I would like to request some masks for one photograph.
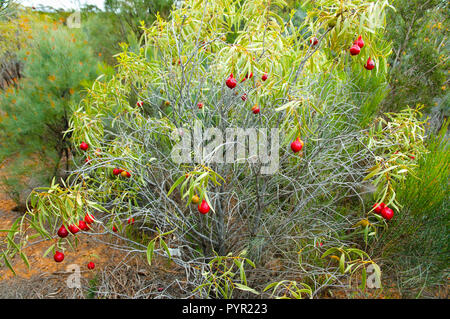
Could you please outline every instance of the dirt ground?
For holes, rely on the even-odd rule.
[[[183,284],[183,272],[172,264],[168,266],[166,261],[156,259],[151,269],[141,256],[129,256],[124,260],[125,254],[117,250],[111,249],[108,245],[100,243],[96,238],[107,242],[108,238],[91,237],[87,234],[78,233],[79,245],[74,249],[66,249],[64,261],[60,263],[54,262],[52,252],[43,258],[46,250],[53,244],[53,240],[46,240],[32,245],[24,250],[30,264],[30,269],[19,256],[14,257],[12,261],[16,276],[6,267],[0,267],[0,298],[136,298],[155,298],[169,296],[167,284],[174,276],[178,277]],[[11,210],[16,206],[14,202],[6,198],[5,194],[0,194],[0,229],[9,229],[13,222],[22,215]],[[76,265],[80,267],[81,281],[81,289],[67,287],[67,280],[72,273],[67,270],[70,265]],[[95,263],[95,270],[89,270],[86,265],[91,261]],[[6,232],[0,232],[0,244],[2,243]],[[177,287],[172,287],[170,295],[176,292]]]

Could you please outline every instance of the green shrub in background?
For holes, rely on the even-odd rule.
[[[449,27],[449,5],[448,1],[432,0],[427,1],[419,0],[397,0],[392,3],[396,7],[396,11],[389,12],[385,38],[392,41],[393,47],[393,53],[390,58],[389,79],[390,92],[383,104],[383,109],[387,111],[397,111],[408,105],[412,107],[419,103],[426,106],[425,111],[430,111],[433,106],[448,116],[449,112],[447,88],[449,63],[449,49],[447,40]]]
[[[38,24],[34,33],[32,42],[17,54],[24,64],[24,79],[20,81],[18,88],[8,88],[5,93],[0,96],[0,111],[1,115],[0,130],[0,162],[6,161],[8,165],[8,176],[4,178],[4,184],[12,198],[18,202],[23,202],[26,198],[26,189],[47,184],[52,177],[59,174],[61,159],[65,159],[65,168],[68,169],[71,145],[69,141],[70,136],[64,134],[68,127],[68,121],[71,115],[70,104],[76,102],[80,99],[80,90],[96,77],[97,62],[81,33],[66,28],[56,24],[50,25],[43,25]]]
[[[427,289],[440,283],[444,283],[449,274],[449,260],[448,251],[450,218],[449,217],[449,191],[448,178],[450,170],[450,161],[449,142],[445,135],[449,124],[448,120],[441,130],[439,134],[431,134],[427,141],[427,147],[429,152],[418,159],[418,167],[415,172],[416,177],[409,175],[401,186],[397,188],[397,198],[403,205],[403,209],[398,213],[385,230],[374,248],[387,265],[384,271],[389,274],[389,268],[393,269],[398,279],[398,286],[405,296],[414,297],[419,297],[428,292]]]
[[[165,18],[168,17],[172,6],[173,0],[105,0],[105,12],[112,13],[115,15],[115,19],[114,23],[120,27],[116,32],[121,32],[122,38],[126,38],[129,31],[133,32],[138,38],[143,34],[143,30],[141,28],[141,21],[144,21],[148,27],[152,22],[156,20],[156,13]]]

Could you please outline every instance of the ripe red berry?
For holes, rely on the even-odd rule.
[[[68,231],[64,225],[62,225],[59,229],[57,233],[59,237],[64,238],[68,236]]]
[[[242,100],[245,101],[247,100],[247,95],[245,92],[241,97]]]
[[[89,270],[93,270],[95,268],[95,264],[93,262],[89,262],[87,265],[87,267]]]
[[[84,231],[85,231],[89,230],[89,226],[87,225],[85,221],[81,220],[80,220],[78,224],[78,228]]]
[[[210,208],[207,202],[205,201],[207,200],[203,200],[201,204],[198,207],[198,211],[202,214],[207,214],[209,212]]]
[[[143,106],[143,102],[141,101],[139,101],[135,104],[139,107],[142,107]]]
[[[122,177],[130,178],[131,176],[131,174],[130,173],[126,171],[122,171],[121,174]]]
[[[56,251],[56,254],[55,252],[54,258],[55,262],[62,262],[64,259],[64,254],[62,252]]]
[[[112,228],[113,232],[117,232],[118,231],[116,227],[114,225]]]
[[[249,77],[248,75],[248,71],[247,73],[243,79],[240,81],[242,82],[246,81],[245,80],[253,77],[253,73],[251,72]]]
[[[88,213],[85,216],[84,220],[86,223],[87,224],[91,224],[94,222],[94,218],[93,215],[92,215]]]
[[[255,104],[252,108],[253,109],[251,109],[254,114],[258,114],[260,111],[260,110],[259,106]]]
[[[364,66],[367,70],[371,70],[375,67],[375,63],[374,62],[371,58],[372,57],[369,57],[366,64]]]
[[[89,147],[89,145],[87,143],[83,142],[80,144],[80,149],[84,151],[86,151]]]
[[[158,290],[158,292],[162,292],[163,290],[163,288],[159,287]]]
[[[128,218],[128,224],[134,224],[135,220],[134,218],[130,218],[129,220]]]
[[[198,102],[200,103],[197,103],[197,107],[200,109],[202,109],[204,105],[202,102]]]
[[[297,153],[301,151],[303,147],[304,144],[303,141],[300,140],[300,138],[297,138],[296,140],[291,143],[291,148],[294,153]]]
[[[68,226],[69,230],[72,234],[76,234],[80,230],[77,225],[73,224]]]
[[[363,48],[364,44],[364,40],[363,42],[362,37],[361,34],[356,41],[353,43],[359,46],[359,48]]]
[[[313,45],[313,46],[317,45],[319,41],[318,40],[316,37],[312,37],[309,41],[309,43]]]
[[[390,208],[389,207],[385,207],[385,209],[384,207],[381,213],[382,217],[386,219],[386,220],[390,220],[392,219],[394,215],[394,211]]]
[[[268,77],[268,74],[266,73],[265,72],[262,76],[262,81],[266,81]]]
[[[90,164],[91,160],[91,159],[88,155],[86,159],[85,158],[85,163],[86,163]]]
[[[231,89],[235,88],[237,84],[237,80],[234,78],[232,72],[229,77],[226,81],[226,85]]]
[[[357,55],[359,54],[361,49],[360,48],[357,44],[354,44],[350,49],[350,54],[353,55]]]
[[[117,176],[117,175],[121,174],[123,170],[118,168],[114,168],[116,169],[113,169],[113,174]]]
[[[376,203],[373,205],[374,211],[376,214],[380,214],[381,216],[382,210],[387,206],[383,203]]]

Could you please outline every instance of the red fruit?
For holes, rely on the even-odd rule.
[[[113,232],[117,232],[118,231],[116,227],[114,225],[112,228]]]
[[[85,163],[86,163],[90,164],[91,158],[89,156],[85,159]]]
[[[375,63],[374,62],[371,58],[370,56],[367,61],[366,65],[363,66],[368,70],[372,70],[375,66]]]
[[[113,169],[113,174],[116,175],[117,175],[121,174],[123,170],[118,168],[114,168],[116,169]]]
[[[80,149],[84,151],[86,151],[89,147],[89,145],[87,143],[83,142],[80,144]]]
[[[251,109],[254,114],[258,114],[260,111],[259,105],[258,107],[256,104],[251,108],[253,109]]]
[[[80,149],[84,151],[86,151],[89,147],[89,146],[86,142],[82,142],[80,145]]]
[[[128,224],[134,224],[135,220],[134,218],[130,218],[129,220],[128,218]]]
[[[231,89],[232,89],[237,86],[237,81],[233,76],[232,72],[229,77],[226,81],[226,85]]]
[[[374,211],[375,213],[380,214],[382,213],[382,210],[387,206],[383,203],[376,203],[373,205]]]
[[[248,75],[248,71],[247,73],[243,79],[242,78],[241,82],[245,81],[245,80],[253,77],[253,73],[251,72],[249,77]]]
[[[198,207],[199,212],[202,214],[207,214],[209,212],[210,208],[208,204],[204,199],[201,204]]]
[[[56,251],[56,254],[55,252],[54,258],[55,262],[62,262],[64,259],[64,254],[62,252]]]
[[[204,104],[200,102],[197,104],[197,106],[200,110],[201,109],[203,108]]]
[[[87,265],[87,267],[89,270],[93,270],[95,268],[95,264],[93,262],[89,262]]]
[[[159,287],[158,290],[158,292],[162,292],[163,290],[163,288]]]
[[[121,174],[122,177],[130,178],[131,176],[131,174],[130,173],[126,171],[122,171]]]
[[[268,74],[266,73],[265,72],[262,76],[262,81],[266,81],[268,77]]]
[[[316,37],[312,37],[309,41],[309,43],[313,45],[313,46],[317,45],[319,41],[318,40]]]
[[[359,48],[363,48],[364,44],[364,40],[363,42],[362,37],[361,34],[356,41],[353,43],[359,46]]]
[[[89,214],[88,212],[85,216],[84,221],[88,224],[92,224],[94,222],[94,218],[93,215]]]
[[[394,211],[388,207],[387,207],[383,208],[383,209],[381,213],[382,217],[386,219],[386,220],[390,220],[392,219],[394,215]]]
[[[297,138],[296,140],[291,143],[291,148],[294,153],[296,153],[302,150],[304,144],[303,141],[300,140],[300,138]]]
[[[85,231],[89,230],[89,227],[84,220],[80,220],[78,224],[78,228],[81,230]]]
[[[80,229],[74,224],[68,226],[69,230],[72,234],[74,234],[78,232],[79,232]]]
[[[57,233],[59,237],[64,238],[68,236],[68,231],[63,224],[58,231]]]
[[[135,104],[139,107],[142,107],[143,106],[143,102],[141,101],[139,101]]]
[[[357,44],[354,44],[350,49],[350,54],[353,55],[357,55],[359,54],[361,49],[360,48]]]
[[[242,100],[245,101],[247,100],[247,95],[245,92],[241,97]]]

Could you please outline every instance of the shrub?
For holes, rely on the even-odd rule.
[[[418,297],[430,294],[429,288],[444,283],[449,274],[448,246],[449,238],[448,226],[449,222],[449,191],[448,178],[450,170],[450,161],[449,142],[446,133],[448,125],[448,120],[438,135],[431,133],[425,142],[429,152],[418,158],[418,165],[413,175],[409,175],[397,189],[397,198],[403,205],[402,210],[381,236],[379,241],[374,248],[376,254],[383,258],[385,264],[395,272],[398,286],[406,297]]]
[[[60,174],[60,161],[65,158],[66,170],[69,170],[69,160],[71,152],[70,135],[65,135],[71,114],[70,105],[80,99],[80,90],[96,76],[96,61],[81,35],[57,25],[37,24],[30,44],[19,52],[18,56],[24,64],[24,79],[20,81],[17,88],[10,87],[0,98],[0,108],[2,116],[0,124],[0,161],[8,160],[8,174],[4,182],[10,194],[16,201],[23,202],[29,194],[22,194],[30,179],[33,186],[48,185],[51,178]]]
[[[169,258],[184,268],[190,279],[190,288],[200,297],[235,297],[239,293],[232,288],[239,287],[243,295],[264,290],[271,295],[282,298],[284,291],[277,288],[291,286],[290,298],[317,297],[327,286],[344,287],[355,274],[366,280],[366,266],[375,263],[364,250],[364,243],[351,240],[353,227],[371,211],[365,211],[364,195],[370,192],[365,186],[364,178],[377,160],[374,153],[384,145],[369,148],[368,141],[377,134],[360,126],[368,119],[357,101],[367,101],[368,105],[375,99],[368,90],[360,96],[355,89],[355,69],[361,69],[369,56],[377,56],[377,72],[362,73],[362,77],[380,77],[373,83],[383,83],[389,46],[378,34],[385,24],[386,1],[364,1],[340,2],[343,7],[326,5],[329,1],[315,1],[304,6],[308,13],[299,27],[277,15],[272,8],[283,6],[285,1],[272,1],[270,7],[262,0],[222,1],[186,1],[182,8],[172,11],[169,22],[159,16],[152,26],[143,28],[142,47],[135,53],[124,44],[116,74],[110,81],[96,81],[71,117],[70,130],[74,146],[86,141],[90,146],[87,152],[78,151],[76,164],[88,155],[93,160],[76,168],[67,183],[36,190],[30,198],[30,210],[24,218],[44,238],[55,238],[56,227],[40,227],[45,221],[47,225],[73,224],[88,212],[95,214],[97,230],[124,239],[121,249],[146,255],[150,263],[155,255]],[[186,130],[197,127],[216,128],[215,137],[230,127],[265,129],[277,128],[281,134],[279,142],[272,136],[270,146],[276,171],[266,174],[261,170],[268,162],[236,161],[232,164],[211,161],[213,155],[220,156],[222,142],[205,138],[207,150],[200,152],[196,163],[179,163],[170,158]],[[359,33],[367,42],[359,56],[349,57],[348,48]],[[203,216],[192,202],[195,195],[208,202],[212,210]],[[295,155],[288,145],[297,137],[304,141],[303,150]],[[232,91],[225,83],[232,72],[239,83]],[[64,248],[73,238],[60,240],[48,249]],[[129,177],[114,174],[115,167],[130,172]],[[250,111],[255,103],[262,109],[257,116]],[[307,44],[312,36],[319,38],[317,46]],[[264,144],[261,137],[243,144]],[[4,256],[10,256],[17,248],[10,245]],[[9,234],[20,235],[17,226]],[[382,227],[385,221],[376,221],[376,226]],[[415,124],[405,121],[408,130]],[[229,277],[220,273],[229,269]],[[274,270],[263,273],[261,268]],[[207,284],[217,279],[217,285]],[[273,145],[281,145],[280,152]]]
[[[398,111],[407,105],[413,106],[419,104],[425,105],[425,112],[430,112],[432,108],[449,116],[447,89],[446,85],[448,81],[447,70],[449,69],[448,48],[446,36],[449,26],[448,12],[449,8],[448,3],[437,0],[424,1],[420,0],[397,0],[396,5],[396,11],[389,12],[385,38],[393,42],[393,53],[390,58],[389,81],[390,92],[383,103],[383,109],[389,111]]]

